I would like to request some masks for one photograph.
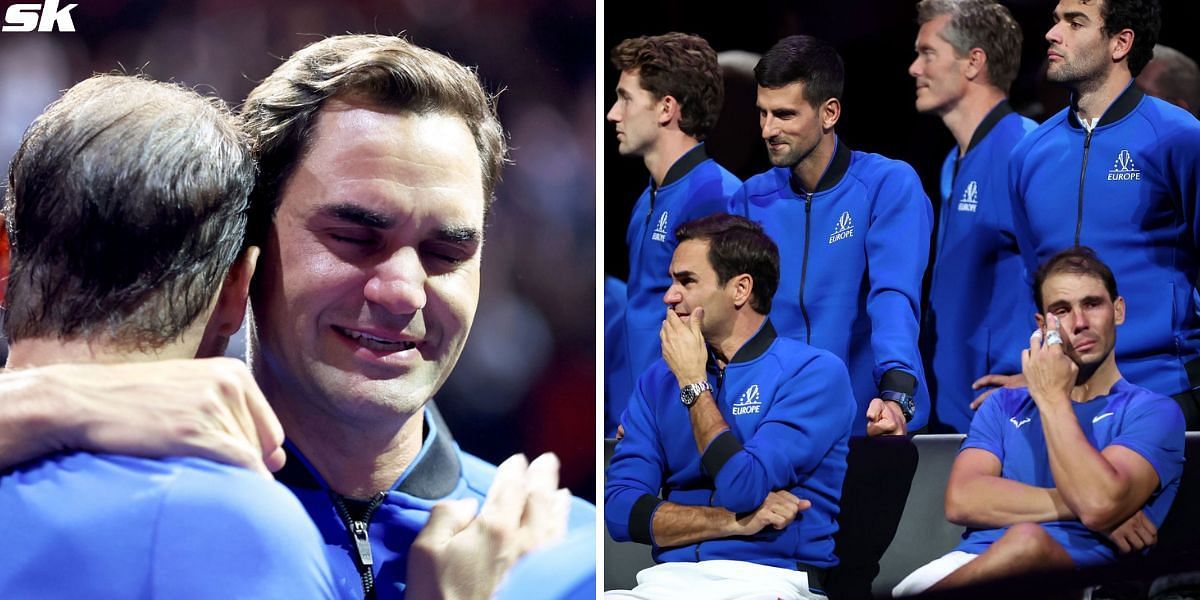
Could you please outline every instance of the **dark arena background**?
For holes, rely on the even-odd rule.
[[[595,486],[595,292],[595,7],[592,0],[539,1],[457,0],[248,1],[236,0],[79,0],[70,13],[76,32],[0,33],[0,152],[6,167],[26,127],[61,91],[96,72],[143,73],[155,79],[177,82],[238,105],[254,85],[297,49],[324,37],[345,32],[399,34],[478,69],[489,92],[500,92],[499,115],[509,135],[513,164],[505,169],[486,236],[481,297],[472,334],[456,370],[436,400],[461,447],[494,463],[520,451],[531,457],[552,449],[562,460],[562,483],[583,498],[593,499]]]

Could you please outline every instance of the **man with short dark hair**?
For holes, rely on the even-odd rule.
[[[255,167],[244,134],[220,101],[209,101],[185,89],[134,77],[96,76],[72,87],[29,127],[10,167],[4,206],[12,252],[4,330],[10,342],[7,368],[16,370],[58,363],[142,362],[220,353],[220,340],[240,327],[258,248],[242,249]],[[333,577],[321,547],[321,537],[294,496],[281,485],[248,471],[197,458],[151,459],[73,451],[25,463],[0,477],[0,512],[7,558],[0,572],[0,596],[38,598],[141,597],[217,598],[234,591],[255,598],[335,597]]]
[[[1054,10],[1054,26],[1047,32],[1049,64],[1047,78],[1072,90],[1071,105],[1031,132],[1013,151],[1009,177],[1016,235],[1028,273],[1063,248],[1085,244],[1106,256],[1133,310],[1116,351],[1119,365],[1131,382],[1178,400],[1191,430],[1200,426],[1200,405],[1194,389],[1200,384],[1200,322],[1194,285],[1200,270],[1200,160],[1200,123],[1183,109],[1144,94],[1132,82],[1150,60],[1161,22],[1158,0],[1061,0]]]
[[[1008,197],[1007,162],[1012,147],[1037,124],[1011,110],[1006,97],[1019,67],[1022,37],[1020,27],[1006,8],[993,0],[924,0],[917,5],[919,31],[915,46],[917,56],[907,70],[916,82],[916,109],[940,117],[957,142],[946,157],[941,172],[941,204],[928,302],[924,307],[921,347],[938,427],[964,433],[969,428],[974,387],[1007,382],[1007,375],[1020,372],[1013,349],[1023,342],[1029,326],[1012,315],[1033,314],[1027,295],[1011,282],[1021,279],[1023,265],[1012,231],[1011,202]],[[962,301],[964,290],[972,290],[974,301]]]
[[[923,428],[929,419],[930,400],[918,349],[918,319],[922,278],[927,262],[932,213],[916,173],[905,163],[869,153],[851,151],[834,131],[840,117],[844,70],[841,58],[830,44],[810,36],[790,36],[774,45],[755,66],[761,133],[774,168],[747,181],[732,198],[730,211],[761,223],[766,233],[781,245],[781,278],[771,317],[781,334],[833,352],[846,363],[859,406],[853,430],[856,435],[900,435]]]
[[[661,355],[656,333],[662,324],[661,297],[670,284],[666,271],[676,244],[673,231],[680,223],[725,210],[728,199],[741,181],[709,157],[704,142],[720,114],[724,91],[717,55],[703,38],[679,33],[625,39],[612,50],[612,63],[620,72],[615,101],[606,118],[615,125],[621,155],[641,157],[650,175],[649,184],[634,206],[626,236],[629,254],[624,347],[618,350],[624,354],[626,372],[617,374],[607,393],[606,413],[618,421],[636,379]]]
[[[779,277],[779,251],[758,225],[740,217],[720,213],[681,225],[674,233],[679,242],[670,265],[672,284],[662,299],[668,308],[660,334],[663,357],[642,375],[622,422],[625,434],[616,447],[607,472],[605,519],[613,539],[651,544],[658,566],[640,572],[638,588],[627,592],[609,592],[612,598],[680,598],[703,591],[704,598],[746,597],[756,593],[783,598],[821,598],[825,570],[837,564],[833,539],[855,405],[844,365],[833,354],[777,335],[768,315]]]
[[[1184,459],[1184,422],[1178,406],[1170,399],[1124,380],[1115,360],[1116,328],[1126,321],[1126,306],[1111,270],[1087,247],[1078,247],[1056,254],[1036,271],[1034,288],[1038,325],[1020,359],[1028,388],[999,389],[980,408],[952,468],[946,492],[946,519],[969,528],[963,540],[955,550],[915,571],[895,588],[894,595],[911,595],[1041,570],[1061,570],[1113,562],[1118,552],[1137,551],[1151,544],[1177,492]]]

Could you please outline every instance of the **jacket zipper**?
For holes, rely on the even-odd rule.
[[[653,215],[654,210],[654,206],[656,198],[656,189],[652,187],[650,192],[649,203],[649,209],[647,213],[645,218],[645,222],[646,226],[649,226]]]
[[[813,195],[810,191],[806,196],[805,201],[805,237],[800,288],[799,297],[799,302],[802,315],[805,325],[805,329],[806,335],[805,342],[811,344],[811,327],[809,317],[805,303],[804,296],[806,281],[806,276],[809,253],[810,233],[811,211],[811,203]]]
[[[367,527],[374,512],[386,497],[386,492],[380,492],[373,497],[365,512],[363,520],[355,520],[350,514],[341,496],[335,493],[331,492],[337,512],[342,519],[350,534],[351,540],[356,550],[356,561],[362,582],[365,600],[373,600],[375,596],[372,566],[373,558]]]
[[[1085,136],[1083,150],[1083,159],[1080,176],[1078,193],[1077,216],[1077,221],[1074,238],[1074,246],[1078,247],[1080,245],[1083,210],[1085,175],[1088,162],[1088,155],[1090,147],[1090,140],[1092,136],[1092,130],[1088,130]]]

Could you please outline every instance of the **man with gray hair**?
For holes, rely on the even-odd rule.
[[[259,249],[242,247],[255,168],[244,134],[220,101],[208,101],[180,87],[124,76],[96,76],[72,87],[29,127],[11,165],[4,203],[11,249],[5,332],[10,342],[9,370],[66,362],[141,362],[219,353],[220,339],[239,329]],[[333,579],[318,533],[299,502],[283,486],[244,470],[197,458],[154,459],[78,452],[55,454],[23,464],[0,478],[0,526],[8,552],[0,577],[0,596],[49,598],[128,597],[216,598],[235,590],[255,598],[334,597]]]
[[[958,144],[945,156],[940,179],[941,198],[930,290],[921,326],[922,353],[935,403],[935,414],[939,427],[965,433],[972,419],[974,388],[1018,382],[1019,367],[1014,358],[1029,326],[1013,315],[1033,314],[1032,305],[1014,282],[1020,281],[1022,264],[1012,231],[1012,218],[1007,186],[1007,158],[1014,145],[1037,124],[1015,113],[1005,98],[1019,68],[1022,39],[1021,29],[1007,9],[993,0],[924,0],[917,5],[919,29],[909,73],[916,81],[916,110],[940,117]],[[962,302],[964,290],[970,290],[975,301]]]
[[[1149,94],[1181,107],[1195,115],[1200,116],[1200,68],[1194,60],[1176,49],[1158,43],[1153,50],[1153,57],[1136,78],[1136,85]]]

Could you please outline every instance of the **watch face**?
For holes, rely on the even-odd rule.
[[[696,386],[692,385],[686,385],[681,391],[681,401],[684,405],[689,407],[694,404],[698,396]]]

